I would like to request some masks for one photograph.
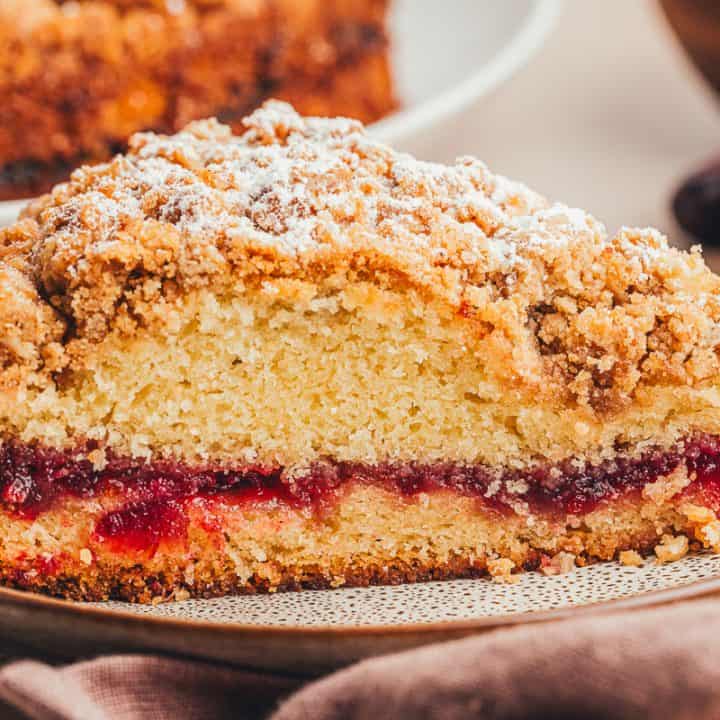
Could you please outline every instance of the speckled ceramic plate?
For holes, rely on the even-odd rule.
[[[720,592],[720,554],[693,555],[664,566],[649,561],[641,568],[623,567],[615,563],[595,565],[561,576],[547,577],[534,573],[523,574],[516,584],[500,584],[485,579],[452,581],[400,586],[314,591],[187,601],[150,606],[115,603],[71,603],[11,590],[0,590],[0,633],[6,640],[46,654],[72,656],[121,651],[157,651],[233,662],[251,667],[306,674],[319,673],[367,656],[465,636],[497,627],[530,622],[547,622],[585,613],[606,612],[670,602]]]

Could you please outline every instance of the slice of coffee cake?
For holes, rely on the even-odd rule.
[[[126,156],[79,170],[1,235],[0,571],[6,584],[82,599],[208,596],[227,592],[408,581],[542,568],[548,573],[634,549],[670,560],[694,544],[714,547],[720,540],[720,381],[720,283],[696,253],[679,252],[655,231],[625,229],[611,238],[591,215],[546,200],[469,158],[449,167],[416,161],[374,142],[356,121],[302,118],[286,105],[272,102],[247,119],[240,137],[214,121],[195,123],[176,136],[136,135]]]

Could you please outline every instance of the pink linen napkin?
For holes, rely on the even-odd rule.
[[[585,618],[543,625],[529,625],[368,660],[300,688],[300,680],[198,662],[139,656],[106,657],[58,668],[31,661],[14,662],[0,671],[0,698],[7,706],[6,718],[12,709],[17,716],[43,720],[241,720],[261,718],[276,720],[467,720],[533,720],[542,718],[708,720],[720,719],[720,604],[714,598],[660,608]]]

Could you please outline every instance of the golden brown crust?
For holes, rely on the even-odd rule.
[[[276,584],[271,585],[266,577],[253,577],[247,580],[239,578],[232,567],[218,568],[189,585],[181,571],[149,575],[141,565],[123,569],[109,567],[51,576],[19,573],[17,567],[0,565],[0,584],[18,589],[28,590],[62,598],[79,601],[96,601],[117,600],[140,603],[150,603],[168,600],[220,597],[231,594],[250,594],[308,589],[329,589],[338,587],[338,578],[342,577],[344,587],[367,587],[373,585],[388,585],[462,578],[479,577],[489,574],[483,564],[462,557],[441,566],[432,564],[397,562],[389,566],[371,565],[338,568],[331,573],[317,567],[314,571],[305,568],[300,572],[293,568],[286,568]]]
[[[56,341],[57,312],[65,319],[65,363],[80,363],[83,352],[113,329],[129,334],[161,315],[161,307],[192,288],[209,287],[221,294],[239,283],[258,287],[279,278],[310,280],[322,294],[364,280],[385,287],[413,287],[466,319],[470,347],[474,338],[491,339],[506,368],[508,382],[607,415],[629,403],[642,386],[676,385],[701,388],[713,385],[719,369],[720,301],[718,278],[707,269],[699,253],[675,250],[657,231],[624,229],[611,239],[595,219],[581,211],[549,203],[525,187],[491,174],[481,162],[465,158],[450,167],[418,162],[371,140],[357,121],[302,118],[284,104],[270,103],[245,120],[246,131],[239,138],[215,121],[196,122],[176,136],[135,135],[128,153],[107,164],[83,169],[27,210],[25,220],[0,234],[0,258],[35,282],[38,322],[23,332],[36,347],[23,362],[34,370],[42,367],[48,341]]]

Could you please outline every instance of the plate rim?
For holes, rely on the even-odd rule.
[[[411,623],[352,625],[287,625],[213,621],[145,614],[54,598],[29,591],[0,587],[0,607],[9,604],[27,611],[35,609],[62,613],[66,618],[113,622],[117,624],[133,625],[133,629],[161,627],[165,630],[191,631],[240,635],[258,637],[309,637],[315,639],[345,637],[360,638],[367,637],[467,633],[528,624],[533,624],[659,606],[686,600],[720,594],[720,575],[675,587],[652,590],[630,596],[546,610],[520,612],[466,619]],[[476,578],[475,582],[491,582],[486,578]],[[312,589],[298,592],[320,592]]]
[[[369,132],[378,140],[388,143],[395,143],[414,136],[421,131],[459,113],[481,97],[490,93],[506,81],[526,64],[541,47],[546,38],[558,22],[565,0],[535,0],[533,7],[511,39],[490,61],[463,80],[410,110],[401,109],[374,123],[367,126]]]

